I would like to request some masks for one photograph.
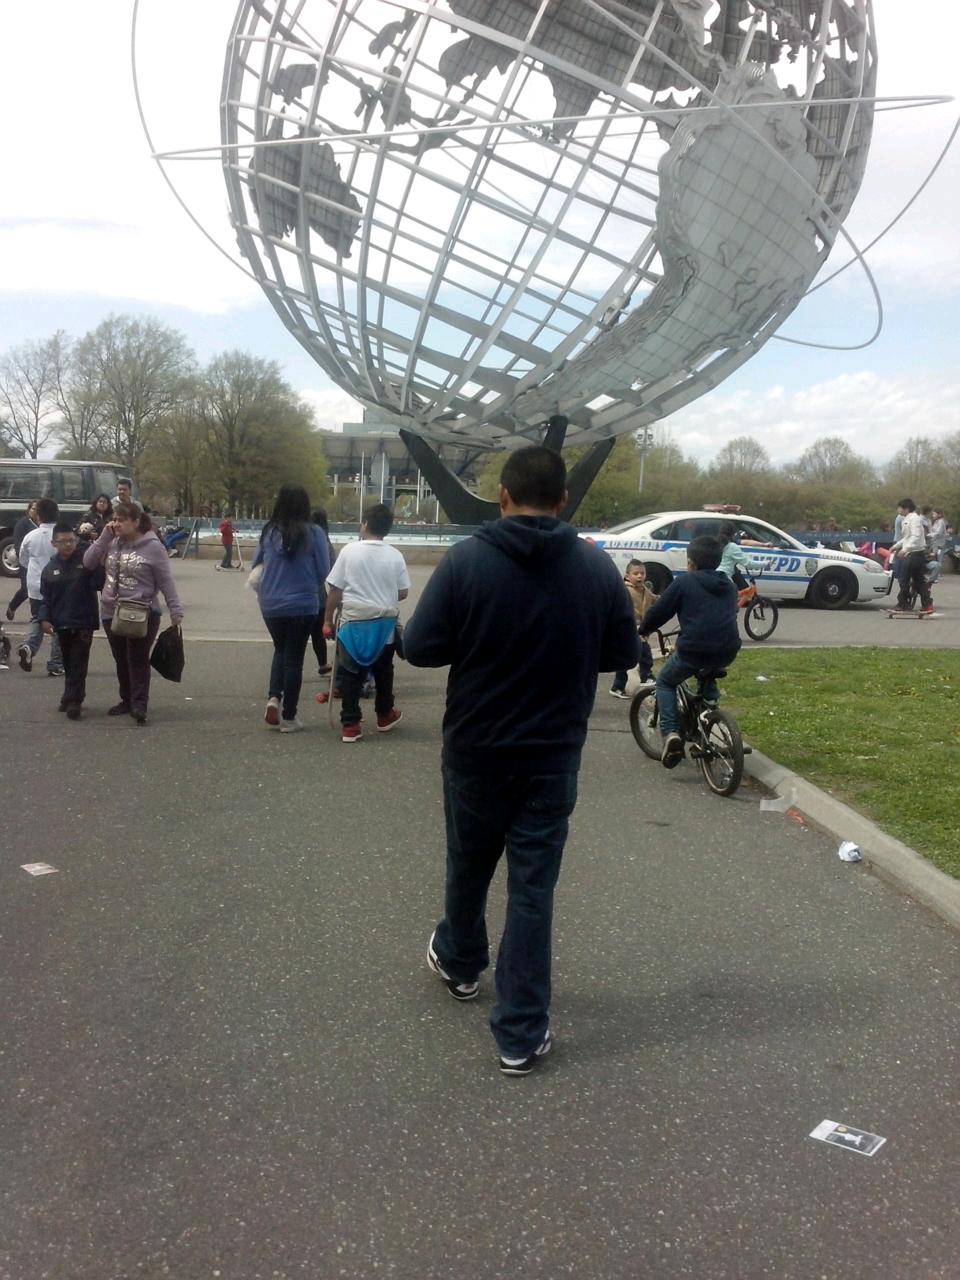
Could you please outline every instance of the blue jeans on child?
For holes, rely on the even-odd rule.
[[[682,657],[676,651],[666,660],[656,678],[656,698],[658,710],[659,727],[662,735],[679,732],[676,688],[702,668],[724,668],[734,657],[727,656],[692,660]],[[716,701],[719,697],[719,689],[713,679],[703,681],[702,694],[707,701]]]

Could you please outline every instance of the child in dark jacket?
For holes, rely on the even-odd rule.
[[[681,629],[675,651],[663,665],[656,679],[656,695],[660,729],[664,739],[662,762],[666,768],[674,768],[683,757],[683,741],[679,733],[676,688],[700,669],[726,667],[734,660],[741,644],[737,624],[737,591],[729,577],[718,571],[723,549],[717,539],[703,535],[692,540],[688,547],[687,573],[675,579],[646,613],[641,630],[643,636],[660,629],[676,614]],[[703,681],[702,692],[706,701],[717,701],[720,693],[713,679]]]
[[[81,545],[75,532],[69,524],[62,522],[53,526],[52,539],[55,554],[41,573],[41,599],[38,615],[44,633],[50,635],[56,632],[61,648],[65,673],[65,686],[59,707],[72,721],[80,718],[93,633],[100,628],[97,591],[103,580],[102,570],[89,571],[83,567],[83,553],[87,543]]]

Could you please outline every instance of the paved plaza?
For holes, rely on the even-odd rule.
[[[444,673],[398,666],[399,729],[345,747],[312,697],[322,687],[308,658],[303,735],[280,737],[261,724],[269,650],[252,594],[208,561],[176,566],[186,610],[187,668],[182,686],[155,680],[149,728],[104,716],[116,693],[105,643],[95,643],[86,719],[71,724],[55,711],[60,683],[36,672],[0,671],[0,730],[5,766],[0,903],[3,1041],[0,1045],[0,1279],[149,1280],[507,1279],[570,1276],[583,1280],[787,1278],[953,1280],[960,1248],[955,1159],[960,1148],[960,939],[947,926],[863,868],[839,861],[834,838],[759,807],[760,791],[747,783],[732,801],[711,796],[689,766],[668,775],[635,748],[622,703],[599,693],[557,900],[553,1013],[557,1049],[529,1079],[503,1079],[486,1022],[492,995],[487,974],[477,1003],[458,1006],[425,966],[426,943],[441,905],[443,850],[438,761]],[[840,628],[838,643],[950,643],[956,612],[922,630],[863,609],[835,615],[785,609],[777,639],[810,644]],[[872,1159],[809,1138],[826,1118],[872,1131],[888,1139]],[[504,909],[500,876],[489,903],[494,936]],[[19,865],[47,860],[58,874],[32,878]],[[960,604],[960,582],[946,582],[940,600]]]

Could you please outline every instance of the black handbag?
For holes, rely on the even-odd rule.
[[[160,633],[151,653],[150,664],[162,677],[173,682],[180,683],[184,668],[185,660],[182,632],[179,625],[173,624]]]

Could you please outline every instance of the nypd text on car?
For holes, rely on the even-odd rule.
[[[650,585],[659,595],[675,576],[686,571],[686,549],[691,539],[701,535],[716,536],[722,524],[733,524],[736,539],[753,560],[762,565],[762,593],[776,599],[804,599],[820,608],[837,609],[857,601],[880,599],[889,594],[891,574],[866,557],[836,549],[806,546],[766,521],[721,509],[715,510],[660,512],[601,531],[580,534],[608,552],[622,571],[632,558],[644,562]]]

